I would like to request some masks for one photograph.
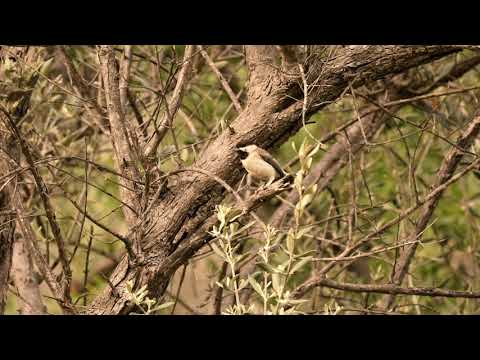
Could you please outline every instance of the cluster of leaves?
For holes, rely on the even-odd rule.
[[[136,315],[153,315],[157,314],[163,310],[173,306],[174,302],[168,302],[158,303],[157,300],[148,297],[148,291],[146,286],[143,286],[137,290],[134,290],[134,282],[130,280],[127,282],[126,291],[128,295],[131,302],[136,305],[138,309],[142,312],[140,313],[133,312],[129,314]]]
[[[236,253],[240,246],[248,237],[248,230],[255,222],[251,222],[239,228],[238,222],[243,214],[235,214],[231,208],[223,206],[216,207],[219,224],[213,227],[211,233],[217,241],[210,243],[214,253],[229,265],[230,275],[225,278],[223,282],[216,282],[216,284],[235,296],[235,305],[226,307],[224,314],[235,314],[260,313],[266,315],[299,314],[298,306],[309,300],[291,298],[291,292],[298,274],[306,271],[311,265],[313,257],[310,251],[302,251],[300,244],[303,238],[309,231],[309,227],[300,227],[303,212],[313,199],[316,191],[316,184],[305,188],[303,181],[311,167],[314,155],[318,152],[320,144],[307,152],[307,142],[303,142],[298,151],[299,160],[301,166],[295,177],[294,186],[300,194],[300,199],[295,208],[295,226],[291,227],[286,234],[268,225],[264,225],[263,241],[258,251],[258,260],[257,265],[260,270],[250,274],[245,278],[241,278],[238,266],[245,259],[251,255],[247,251],[242,254]],[[240,294],[248,285],[252,288],[259,297],[263,305],[259,308],[256,303],[242,304]]]

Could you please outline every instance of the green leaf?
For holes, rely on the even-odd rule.
[[[298,171],[295,177],[294,181],[294,185],[298,193],[301,194],[303,189],[302,190],[302,185],[304,176],[303,175],[303,171],[299,170],[301,171]]]
[[[223,259],[225,259],[225,254],[223,252],[215,243],[211,242],[210,245],[212,248],[212,249],[215,253],[216,254]]]
[[[296,305],[304,303],[309,301],[311,300],[305,299],[290,299],[285,302],[286,303],[290,305]]]
[[[313,158],[311,157],[309,157],[306,162],[306,169],[309,170],[310,170],[313,160]]]
[[[273,288],[277,294],[280,294],[281,292],[281,283],[282,275],[281,275],[277,273],[273,273],[272,276],[272,284]]]
[[[40,65],[38,71],[43,74],[46,74],[48,71],[55,58],[56,57],[51,57],[51,58],[47,60]]]
[[[293,274],[299,270],[305,265],[312,260],[313,257],[312,256],[308,256],[303,258],[297,262],[296,262],[291,269],[291,274]]]
[[[153,308],[152,311],[157,311],[170,307],[174,305],[174,302],[168,302],[161,304]]]
[[[255,224],[255,221],[252,221],[236,231],[235,235],[240,234],[244,232],[249,228]]]
[[[299,157],[301,162],[303,162],[304,159],[306,154],[305,153],[305,140],[303,140],[303,141],[298,152]]]
[[[264,294],[262,288],[258,282],[251,276],[250,277],[249,275],[248,280],[252,287],[255,291],[256,292],[264,299],[265,299],[265,295]]]
[[[325,147],[325,145],[321,143],[319,143],[310,151],[309,156],[309,157],[313,157],[320,149],[321,147]]]
[[[238,291],[239,289],[239,291],[243,289],[247,286],[248,282],[248,280],[242,279],[239,282]]]
[[[303,228],[297,231],[295,235],[296,239],[301,239],[304,235],[308,233],[310,229],[309,227],[304,227],[306,228]]]
[[[269,264],[263,263],[259,263],[258,266],[259,267],[266,272],[272,274],[277,272],[277,271],[274,267]]]
[[[310,204],[313,199],[313,194],[306,194],[302,199],[300,203],[300,208],[303,209]]]
[[[287,237],[287,249],[289,253],[293,254],[294,250],[295,242],[295,235],[292,233],[294,232],[289,232],[289,233]]]
[[[247,252],[247,253],[242,254],[235,257],[235,263],[239,263],[249,256],[250,256],[250,253]]]
[[[129,293],[133,293],[133,280],[130,280],[126,282],[126,288]]]

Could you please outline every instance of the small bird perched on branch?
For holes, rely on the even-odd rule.
[[[242,154],[247,154],[246,158],[241,160],[243,166],[252,177],[263,180],[268,180],[266,186],[270,185],[276,179],[284,177],[292,177],[285,172],[277,160],[273,158],[269,152],[255,145],[249,145],[247,146],[238,148],[238,151]]]

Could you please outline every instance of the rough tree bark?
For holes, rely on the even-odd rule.
[[[0,314],[4,313],[6,295],[8,288],[9,276],[11,269],[15,228],[15,222],[16,216],[13,198],[18,190],[16,182],[11,179],[0,191]],[[15,168],[15,163],[19,164],[20,158],[20,151],[16,143],[8,130],[5,114],[1,113],[0,118],[0,173],[6,174]],[[37,84],[38,74],[32,74],[26,82],[25,86],[28,90],[19,89],[18,94],[11,94],[7,101],[9,104],[9,109],[3,109],[9,111],[11,116],[15,121],[19,121],[27,112],[30,105],[30,100],[33,87]],[[16,58],[20,59],[26,63],[33,62],[38,55],[38,50],[28,47],[0,47],[0,61],[3,62],[8,58],[17,61]],[[23,284],[17,284],[21,288]]]
[[[15,229],[15,214],[11,209],[12,186],[6,186],[0,193],[0,314],[3,314],[5,307],[6,296],[8,291],[8,282],[11,264],[13,241],[13,236]],[[8,173],[8,161],[2,153],[0,156],[0,172],[4,173]],[[4,148],[8,143],[4,136],[2,136],[1,143]]]
[[[30,249],[27,241],[21,234],[17,234],[14,242],[12,259],[11,276],[19,295],[20,313],[24,315],[38,315],[45,314],[47,310],[43,303],[39,287],[38,280],[35,278]]]

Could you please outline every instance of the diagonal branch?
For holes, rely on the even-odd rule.
[[[108,129],[109,125],[105,120],[105,114],[103,110],[99,105],[95,98],[92,96],[88,87],[76,69],[72,60],[66,51],[65,46],[57,46],[57,51],[66,68],[66,69],[72,80],[72,84],[74,88],[77,93],[84,101],[85,107],[96,123],[104,133],[108,133]]]
[[[307,292],[306,288],[311,289],[314,287],[322,286],[339,290],[367,293],[374,293],[396,295],[411,295],[435,297],[462,298],[480,298],[480,292],[464,291],[458,291],[435,288],[421,287],[413,287],[405,288],[392,284],[380,285],[372,284],[362,285],[364,284],[342,283],[332,280],[324,278],[313,278],[299,288],[298,291],[302,293]],[[296,298],[296,293],[291,295]]]
[[[242,108],[236,96],[227,81],[217,67],[208,54],[203,48],[202,46],[199,46],[201,55],[203,56],[209,66],[217,77],[225,91],[231,100],[234,106],[238,113],[241,113]]]
[[[433,190],[423,199],[418,201],[418,203],[405,210],[394,219],[389,221],[374,231],[360,239],[353,245],[346,248],[331,262],[318,271],[316,278],[325,278],[325,276],[335,265],[336,261],[341,261],[347,257],[379,235],[382,234],[392,227],[396,225],[431,201],[439,198],[439,197],[449,186],[465,176],[470,171],[479,166],[480,162],[480,158],[474,161],[458,173],[452,176],[445,182],[440,185]],[[296,298],[303,296],[308,291],[313,287],[303,286],[310,281],[308,279],[304,284],[298,286],[294,293]]]
[[[29,166],[29,169],[34,178],[36,187],[42,201],[51,230],[58,249],[64,277],[63,292],[63,298],[66,303],[70,304],[71,302],[70,290],[72,274],[68,262],[65,246],[65,243],[60,228],[56,219],[56,215],[52,205],[51,206],[49,191],[35,164],[31,153],[26,142],[20,133],[19,129],[10,115],[2,106],[0,109],[5,115],[8,121],[8,124],[19,143],[23,153]]]
[[[460,148],[468,151],[480,132],[480,109],[479,109],[467,128],[456,141],[457,147],[452,148],[445,157],[437,174],[436,181],[434,186],[438,187],[444,184],[451,179],[455,171],[464,155]],[[417,248],[418,243],[414,243],[404,248],[393,270],[392,284],[400,285],[404,279]],[[420,216],[416,224],[415,232],[408,241],[416,241],[420,239],[432,216],[443,193],[439,192],[436,196],[432,198],[426,203]],[[389,309],[393,306],[394,296],[389,296],[386,302],[386,308]]]
[[[173,122],[173,119],[180,106],[185,88],[192,75],[192,61],[194,46],[192,45],[186,45],[185,51],[182,68],[181,68],[175,88],[171,97],[166,106],[168,110],[161,120],[156,130],[152,143],[148,145],[144,152],[146,158],[148,158],[154,155],[160,143],[168,131],[169,126],[171,126],[170,122]]]

